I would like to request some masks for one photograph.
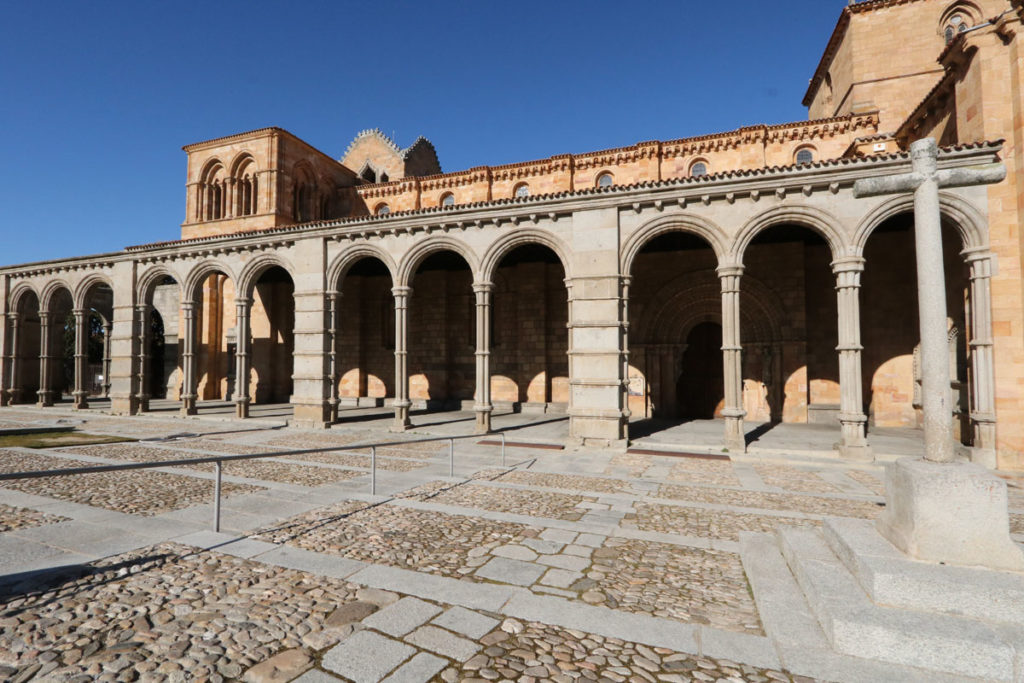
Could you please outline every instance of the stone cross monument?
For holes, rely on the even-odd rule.
[[[936,141],[930,137],[911,144],[912,169],[910,173],[856,181],[854,196],[863,197],[914,192],[914,226],[918,287],[925,459],[903,459],[887,467],[887,509],[878,522],[879,531],[900,550],[920,560],[1024,571],[1024,555],[1009,537],[1006,484],[982,467],[971,463],[956,462],[952,432],[945,281],[943,263],[939,189],[996,183],[1005,178],[1005,165],[993,164],[978,168],[937,169],[938,153]]]

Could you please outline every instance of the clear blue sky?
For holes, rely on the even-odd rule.
[[[433,141],[445,171],[715,132],[750,124],[776,123],[807,118],[800,101],[845,0],[602,2],[531,2],[215,2],[8,2],[0,26],[0,121],[6,160],[0,173],[0,265],[119,250],[125,246],[178,238],[185,209],[185,144],[265,126],[282,126],[337,159],[358,130],[378,126],[404,147],[421,134]]]

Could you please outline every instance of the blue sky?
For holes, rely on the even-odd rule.
[[[6,3],[0,25],[0,120],[6,161],[0,174],[0,265],[119,250],[125,246],[178,238],[185,209],[185,144],[265,126],[282,126],[337,159],[358,130],[378,126],[404,147],[423,134],[435,144],[444,171],[709,133],[757,123],[776,123],[807,118],[800,101],[845,0],[602,2],[263,2],[87,2]]]

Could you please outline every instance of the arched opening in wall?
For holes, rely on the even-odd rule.
[[[339,405],[342,409],[383,407],[386,398],[394,396],[394,371],[395,327],[394,300],[391,290],[393,285],[391,275],[386,265],[379,258],[365,257],[352,264],[338,284],[339,297],[336,319],[336,376]]]
[[[916,259],[912,213],[904,213],[884,221],[871,233],[864,250],[865,265],[862,278],[861,307],[862,371],[865,411],[868,416],[868,426],[875,431],[886,428],[918,428],[922,426],[921,403],[921,373],[918,360],[920,336],[918,314]],[[967,324],[970,305],[968,268],[959,252],[964,246],[955,227],[944,217],[942,228],[951,386],[949,403],[952,407],[954,436],[964,444],[971,445],[970,408],[970,336],[974,333]]]
[[[493,285],[490,339],[491,399],[496,411],[549,412],[563,413],[567,410],[569,397],[568,358],[568,297],[564,282],[566,276],[560,258],[548,247],[537,244],[527,244],[512,249],[500,260],[493,277]],[[475,324],[475,311],[470,306],[470,324]]]
[[[183,334],[183,319],[180,313],[180,287],[176,280],[168,275],[158,280],[149,291],[142,294],[147,304],[148,317],[144,322],[146,338],[144,342],[146,354],[144,374],[145,392],[149,399],[179,401],[182,393],[182,381],[183,377],[180,339]],[[143,410],[149,409],[149,405],[142,405]]]
[[[701,322],[692,328],[686,336],[676,391],[680,417],[694,419],[713,419],[724,394],[723,374],[721,364],[722,328],[718,322]]]
[[[46,393],[46,398],[40,397],[40,404],[58,403],[65,399],[71,400],[74,389],[76,322],[73,312],[74,306],[73,297],[69,289],[62,287],[50,295],[46,308],[40,315],[48,314],[48,332],[40,335],[38,388]]]
[[[82,388],[88,399],[109,398],[111,383],[110,375],[112,363],[110,339],[113,325],[113,289],[104,282],[98,282],[89,287],[83,298],[83,308],[86,316],[85,333],[86,334],[83,384]],[[69,349],[74,359],[74,334],[70,334]],[[75,377],[72,363],[72,379]],[[74,330],[73,319],[70,330]]]
[[[631,415],[630,435],[635,438],[696,418],[719,416],[723,404],[721,343],[716,354],[710,347],[713,326],[721,330],[721,301],[719,280],[715,270],[718,262],[715,252],[705,239],[692,233],[676,230],[658,235],[646,243],[630,265],[632,279],[629,291],[629,323],[628,405]],[[697,346],[687,359],[688,345],[695,331]]]
[[[253,405],[290,403],[293,388],[292,374],[293,368],[295,314],[294,283],[288,272],[280,266],[272,266],[264,271],[256,281],[253,290],[249,321],[251,341],[250,352],[249,395]]]
[[[16,302],[13,311],[16,315],[9,319],[6,328],[10,345],[12,358],[4,396],[4,403],[8,405],[36,402],[39,387],[40,371],[40,300],[34,291],[29,290],[23,293]]]
[[[223,403],[231,400],[235,391],[236,315],[236,287],[234,281],[222,272],[214,271],[204,277],[196,293],[195,332],[196,400],[209,402],[206,408],[220,411],[231,410]]]
[[[838,315],[834,276],[830,265],[833,258],[829,245],[819,232],[810,228],[791,224],[777,224],[759,232],[746,249],[742,259],[745,267],[741,282],[741,327],[743,390],[743,406],[747,413],[745,421],[825,424],[838,426],[840,396],[837,346],[838,342]]]
[[[413,289],[409,304],[407,337],[409,394],[413,410],[445,411],[450,410],[471,409],[475,386],[475,299],[472,289],[473,276],[469,266],[462,256],[453,251],[443,250],[427,256],[416,270],[411,285]]]

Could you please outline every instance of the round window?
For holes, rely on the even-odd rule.
[[[613,185],[614,181],[613,177],[611,173],[606,172],[599,175],[597,179],[597,186],[603,188],[609,187]]]
[[[527,183],[522,183],[517,185],[514,191],[514,196],[518,198],[528,197],[530,193],[529,187]]]
[[[706,162],[696,162],[691,168],[691,177],[698,177],[707,175],[708,172]]]
[[[376,215],[387,215],[391,213],[390,207],[385,203],[381,203],[376,209]]]
[[[453,193],[446,193],[441,199],[440,206],[453,206],[455,203],[455,199]]]

